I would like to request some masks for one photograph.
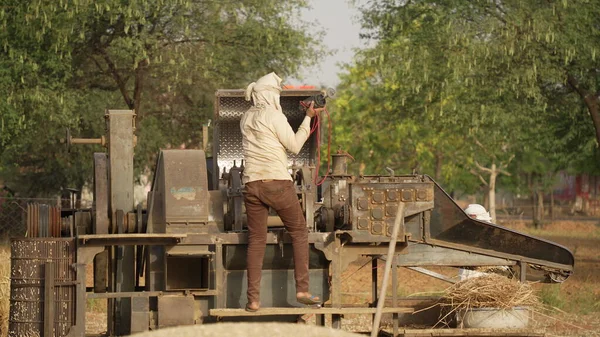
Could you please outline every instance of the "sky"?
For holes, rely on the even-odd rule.
[[[364,46],[364,42],[360,40],[359,35],[360,30],[359,15],[358,9],[350,2],[365,3],[366,0],[353,1],[349,0],[309,0],[311,9],[303,11],[302,16],[303,20],[309,22],[315,22],[315,28],[320,28],[326,32],[322,42],[329,50],[333,51],[332,55],[324,58],[320,64],[313,67],[301,69],[300,74],[303,80],[289,79],[290,84],[303,84],[314,85],[320,87],[335,87],[339,82],[338,73],[342,71],[339,63],[347,63],[351,62],[354,54],[353,48],[360,48]]]

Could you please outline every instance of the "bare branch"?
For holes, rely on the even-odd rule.
[[[474,175],[479,178],[482,183],[486,186],[489,186],[489,183],[478,173],[473,170],[470,170],[470,173]]]
[[[511,176],[511,173],[507,171],[501,169],[497,169],[497,172],[508,176]]]
[[[99,49],[98,52],[102,55],[104,59],[107,64],[108,68],[107,72],[112,76],[118,86],[121,93],[129,109],[134,109],[134,102],[131,98],[127,90],[126,86],[126,82],[120,75],[114,63],[104,49]]]
[[[99,62],[93,55],[89,55],[89,57],[95,64],[100,71],[100,72],[105,74],[106,72],[106,70],[102,68],[101,64]]]
[[[570,86],[583,98],[585,99],[588,94],[588,93],[579,86],[579,82],[578,81],[574,76],[569,73],[567,73],[567,81]]]
[[[481,171],[487,172],[488,173],[492,173],[492,170],[488,168],[484,167],[481,165],[476,161],[475,160],[475,164],[477,168]]]
[[[488,151],[487,149],[477,138],[473,137],[475,144],[479,146],[485,153],[487,155],[494,159],[496,159],[496,156]]]
[[[148,60],[147,58],[138,62],[138,65],[135,70],[134,97],[134,110],[138,117],[139,122],[143,117],[142,113],[140,110],[141,97],[143,85],[143,74],[148,64]]]
[[[504,163],[501,163],[500,166],[502,168],[506,168],[515,157],[515,154],[512,154],[510,158]]]

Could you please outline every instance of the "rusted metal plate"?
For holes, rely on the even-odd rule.
[[[94,283],[94,292],[103,293],[107,291],[108,283],[108,273],[109,255],[107,249],[105,251],[99,254],[94,257],[93,267],[94,269],[93,273]]]
[[[266,307],[289,307],[296,303],[296,291],[294,279],[294,271],[285,269],[279,270],[274,270],[266,269],[262,271],[260,291],[261,297],[261,304]],[[226,298],[224,307],[233,308],[243,308],[247,301],[247,278],[245,270],[227,270],[225,274],[224,286],[224,290]],[[325,300],[330,299],[329,278],[328,269],[309,269],[309,292],[316,295]]]
[[[399,202],[403,202],[405,206],[404,216],[410,221],[420,221],[420,217],[411,216],[433,209],[433,183],[413,176],[400,176],[398,177],[388,177],[388,180],[382,181],[378,178],[372,177],[361,178],[352,183],[349,196],[351,201],[352,226],[356,233],[350,233],[353,242],[383,242],[390,241],[391,231]],[[417,226],[414,231],[410,231],[415,227],[403,225],[398,234],[397,241],[403,241],[407,233],[419,238],[421,226]],[[417,199],[417,195],[422,196]]]
[[[159,190],[164,191],[163,195],[164,209],[164,218],[167,225],[167,231],[170,231],[172,226],[183,226],[188,228],[193,224],[204,223],[208,222],[209,211],[208,185],[205,154],[202,150],[166,150],[161,152],[159,163],[164,168],[160,171],[165,175],[156,178],[156,182],[161,185]]]
[[[131,299],[132,303],[131,322],[131,333],[141,332],[149,330],[150,321],[149,304],[149,297],[136,297]]]
[[[111,225],[113,229],[117,227],[117,223],[122,218],[115,215],[119,213],[126,214],[134,210],[134,179],[133,168],[135,113],[131,110],[108,110],[107,115],[109,130],[109,156],[110,214],[112,221]],[[119,291],[133,291],[135,287],[135,260],[134,247],[117,247],[120,254],[117,258],[119,267],[111,277],[116,278],[115,289]],[[116,299],[115,308],[115,333],[123,335],[130,334],[131,310],[131,299]]]
[[[159,328],[163,328],[168,327],[184,325],[190,325],[195,323],[194,296],[160,296],[158,299],[158,324]]]
[[[11,240],[11,285],[9,325],[8,337],[43,335],[44,327],[44,317],[54,316],[52,327],[46,325],[46,329],[54,329],[54,336],[66,336],[75,321],[74,299],[75,295],[75,272],[71,266],[75,262],[74,253],[75,242],[71,239],[63,238],[48,239],[44,238],[24,238]],[[45,287],[53,288],[53,307],[46,309],[53,311],[53,315],[49,312],[44,310],[44,297],[51,296],[44,291]],[[53,266],[51,275],[45,275],[45,264],[50,262]],[[46,277],[53,278],[46,281]]]
[[[134,113],[130,110],[108,110],[107,114],[109,126],[109,152],[110,156],[109,161],[110,192],[110,208],[113,213],[118,209],[122,210],[126,213],[132,211],[134,203],[133,198],[133,188],[134,184],[133,173],[133,163]]]
[[[532,263],[559,269],[566,277],[572,272],[574,263],[574,256],[567,248],[551,242],[531,236],[497,225],[469,218],[440,187],[436,183],[435,188],[435,208],[431,213],[431,222],[429,226],[429,232],[425,236],[427,242],[446,247],[468,251],[480,252],[487,255],[518,260],[522,260]]]

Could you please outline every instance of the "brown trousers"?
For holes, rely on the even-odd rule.
[[[259,302],[260,296],[260,287],[261,275],[266,246],[267,230],[267,222],[269,207],[275,210],[281,219],[292,240],[295,279],[297,292],[308,292],[309,283],[308,264],[308,231],[303,213],[292,181],[282,180],[273,180],[269,181],[254,181],[245,184],[244,198],[246,209],[248,228],[247,270],[248,288],[247,293],[248,302]]]

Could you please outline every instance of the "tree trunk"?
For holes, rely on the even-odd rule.
[[[531,204],[531,214],[533,223],[536,228],[538,223],[537,220],[537,209],[536,205],[537,197],[536,188],[534,184],[534,180],[533,173],[528,173],[526,174],[527,180],[527,185],[529,190],[531,194],[530,200]]]
[[[489,209],[490,215],[492,219],[492,223],[496,223],[496,212],[495,189],[496,179],[498,175],[498,173],[497,168],[495,163],[492,163],[489,184],[488,198],[489,204]]]
[[[555,219],[555,211],[554,196],[554,192],[552,191],[550,195],[550,216],[552,223]]]
[[[538,189],[537,192],[537,210],[538,216],[537,216],[539,223],[539,225],[540,229],[543,225],[544,221],[544,194],[542,190]]]
[[[600,111],[598,99],[598,95],[588,94],[584,99],[586,105],[592,119],[596,134],[597,144],[600,145]]]
[[[490,206],[489,205],[489,197],[490,191],[489,184],[483,186],[483,198],[482,205],[489,211]]]
[[[567,72],[567,81],[571,86],[580,96],[584,101],[592,119],[593,124],[595,129],[597,144],[600,145],[600,111],[599,102],[600,92],[593,93],[588,91],[583,88],[575,77]]]
[[[439,183],[441,183],[442,174],[443,154],[442,154],[438,151],[436,151],[435,158],[435,180]]]
[[[141,110],[141,104],[142,100],[141,98],[143,89],[144,79],[144,73],[148,63],[147,59],[139,61],[135,71],[134,94],[133,93],[134,101],[134,111],[136,115],[136,119],[137,123],[141,122],[144,116]]]
[[[533,189],[532,192],[532,217],[534,228],[538,228],[539,226],[538,209],[537,205],[538,201],[537,202],[538,196],[537,189]]]

